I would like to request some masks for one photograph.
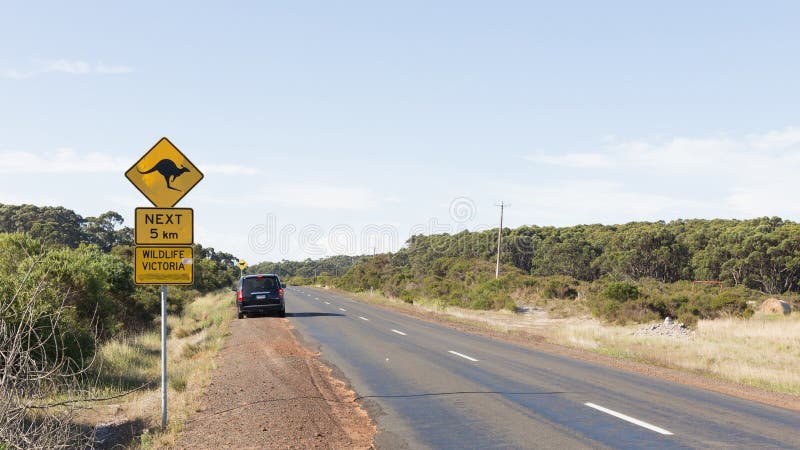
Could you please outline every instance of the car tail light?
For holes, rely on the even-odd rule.
[[[283,288],[279,288],[278,291],[279,296],[282,300],[284,297],[284,290]]]
[[[241,289],[239,289],[237,293],[237,298],[238,302],[242,302],[243,300],[243,294]]]

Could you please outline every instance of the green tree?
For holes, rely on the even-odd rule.
[[[13,233],[28,233],[45,244],[59,244],[74,248],[86,240],[83,230],[84,219],[73,211],[60,207],[39,207],[31,205],[6,205],[0,204],[0,232]]]
[[[132,245],[132,239],[130,235],[130,229],[121,227],[124,221],[123,217],[119,214],[113,211],[109,211],[97,217],[87,217],[85,220],[84,229],[88,242],[96,245],[104,252],[109,252],[114,247],[120,245]]]

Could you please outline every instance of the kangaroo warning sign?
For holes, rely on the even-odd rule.
[[[189,285],[193,283],[193,250],[191,246],[136,246],[134,258],[135,270],[135,284],[180,285]]]
[[[189,208],[140,208],[135,208],[135,244],[140,245],[180,245],[193,243],[193,210]]]
[[[134,186],[158,208],[171,208],[187,194],[204,176],[199,169],[165,137],[160,140],[135,163],[125,174]]]

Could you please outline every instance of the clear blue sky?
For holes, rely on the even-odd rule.
[[[702,217],[746,218],[771,214],[797,220],[800,159],[800,4],[793,2],[468,2],[464,1],[342,2],[127,2],[20,2],[3,6],[0,26],[0,202],[62,205],[88,216],[114,209],[132,221],[134,208],[148,203],[123,177],[123,172],[161,137],[168,136],[207,176],[179,205],[195,207],[197,241],[254,261],[317,257],[325,253],[370,251],[369,225],[393,227],[397,242],[378,244],[378,251],[397,248],[411,233],[496,227],[498,200],[509,201],[506,224],[566,225]],[[285,243],[263,231],[272,216]]]

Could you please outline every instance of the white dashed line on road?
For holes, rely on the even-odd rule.
[[[347,310],[343,308],[339,308],[339,310],[342,310],[340,311],[346,312]]]
[[[359,318],[365,321],[369,321],[369,319],[365,317],[361,316],[359,316]]]
[[[319,300],[319,298],[317,297],[313,298],[316,300]]]
[[[325,304],[330,305],[330,302],[325,301]]]
[[[395,330],[396,329],[391,329],[391,331],[397,334],[404,336],[408,335],[407,334],[401,331]]]
[[[640,420],[615,411],[609,409],[595,404],[590,402],[586,402],[585,405],[589,407],[600,411],[626,421],[650,430],[659,433],[663,435],[673,435],[673,433],[669,431],[664,429]]]
[[[471,361],[474,362],[478,362],[479,360],[463,354],[451,350],[447,352]]]

